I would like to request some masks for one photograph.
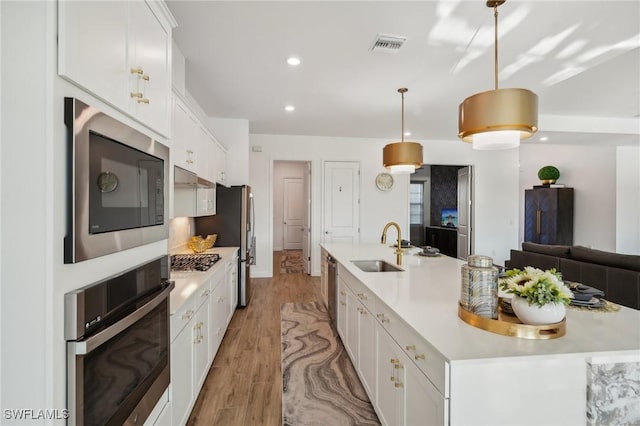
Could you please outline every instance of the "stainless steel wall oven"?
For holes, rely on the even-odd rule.
[[[65,337],[67,341],[67,399],[70,425],[109,425],[142,424],[167,388],[170,380],[169,319],[169,294],[175,284],[168,280],[168,257],[163,256],[148,263],[100,282],[65,294]]]
[[[67,198],[67,234],[65,239],[64,263],[73,263],[168,238],[168,205],[165,201],[168,197],[168,148],[95,108],[75,98],[65,98],[65,123],[67,130],[68,193]]]

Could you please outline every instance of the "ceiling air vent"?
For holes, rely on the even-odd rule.
[[[406,37],[400,36],[391,35],[383,34],[378,34],[370,50],[374,52],[387,52],[394,53],[398,51],[407,39]]]

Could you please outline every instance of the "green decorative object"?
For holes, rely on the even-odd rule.
[[[545,166],[540,168],[538,172],[538,177],[542,182],[543,185],[547,184],[551,184],[555,183],[560,176],[560,172],[556,167],[552,166]]]

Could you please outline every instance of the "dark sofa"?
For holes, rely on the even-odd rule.
[[[640,256],[612,253],[580,246],[545,245],[528,242],[522,242],[522,250],[511,250],[510,259],[505,262],[506,269],[517,268],[521,269],[526,266],[531,266],[543,269],[554,268],[562,273],[563,279],[581,283],[602,290],[605,294],[605,299],[618,304],[640,310]]]

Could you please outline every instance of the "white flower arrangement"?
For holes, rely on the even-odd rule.
[[[529,305],[543,306],[550,303],[561,303],[566,305],[570,303],[573,294],[569,288],[565,285],[561,279],[561,274],[554,269],[544,271],[540,269],[528,266],[522,270],[514,268],[506,271],[506,277],[500,278],[499,283],[500,288],[506,292],[519,296],[527,300]]]

